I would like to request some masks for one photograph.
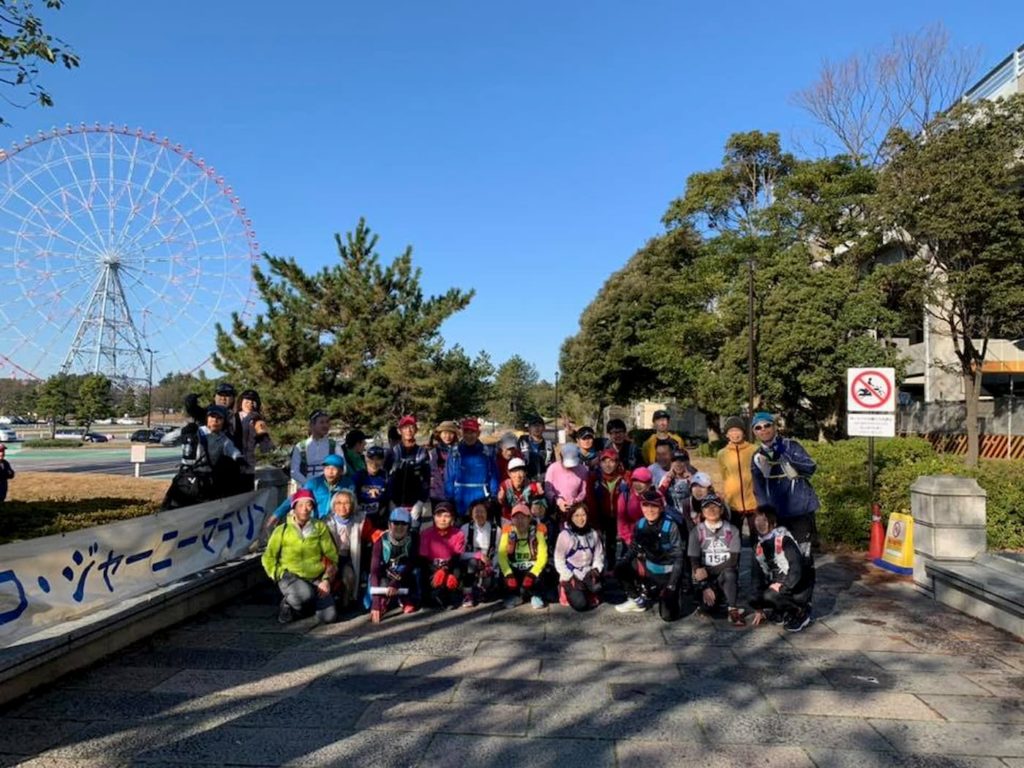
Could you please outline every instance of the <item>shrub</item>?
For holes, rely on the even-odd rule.
[[[928,441],[918,438],[895,438],[876,442],[876,499],[881,505],[883,514],[911,512],[910,487],[922,475],[955,475],[976,478],[987,493],[987,522],[988,544],[991,549],[1022,549],[1024,543],[1024,461],[982,460],[977,469],[965,468],[962,457],[936,453]],[[842,544],[863,548],[869,539],[870,525],[870,499],[867,480],[867,439],[857,438],[829,444],[806,443],[805,447],[819,465],[812,482],[822,504],[818,516],[818,528],[823,541],[831,545]]]
[[[69,439],[54,439],[44,438],[25,441],[22,446],[29,449],[38,448],[75,448],[83,446],[83,442],[79,440]]]

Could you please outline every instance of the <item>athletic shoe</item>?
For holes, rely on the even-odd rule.
[[[542,609],[546,607],[545,601],[539,596],[536,595],[531,598],[531,604],[532,608],[537,609]]]
[[[630,599],[628,599],[624,602],[615,606],[615,611],[622,613],[638,613],[645,612],[648,606],[645,599],[641,597]]]
[[[471,608],[476,606],[476,600],[471,592],[467,592],[464,596],[462,603],[462,608]]]
[[[785,625],[785,629],[790,632],[799,632],[806,628],[813,620],[810,611],[805,611],[800,614],[795,614]]]
[[[522,599],[518,596],[509,596],[504,601],[504,606],[507,608],[515,608],[522,604]]]
[[[734,607],[729,609],[728,616],[729,621],[733,626],[740,627],[745,627],[746,623],[744,617],[739,609]]]
[[[288,604],[283,600],[280,604],[278,616],[278,622],[281,624],[286,624],[290,623],[295,619],[292,611]]]

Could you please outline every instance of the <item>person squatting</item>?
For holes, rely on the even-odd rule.
[[[509,608],[528,603],[537,610],[554,603],[582,613],[610,601],[621,614],[654,611],[666,622],[693,615],[742,627],[774,622],[796,633],[811,623],[815,572],[811,548],[818,500],[809,480],[816,466],[796,440],[778,436],[773,415],[759,412],[753,418],[754,444],[747,441],[744,420],[734,416],[725,422],[728,444],[718,453],[724,493],[716,491],[709,476],[693,467],[680,437],[668,431],[669,414],[655,413],[655,433],[641,448],[631,443],[621,420],[610,420],[605,440],[584,426],[559,447],[544,437],[542,420],[532,420],[521,439],[509,432],[494,446],[483,444],[476,419],[441,422],[425,445],[417,440],[419,426],[413,415],[401,418],[391,447],[366,446],[367,435],[356,429],[341,443],[329,438],[330,418],[319,410],[310,415],[310,437],[292,449],[292,477],[303,485],[268,518],[269,540],[263,556],[264,569],[281,591],[280,622],[313,613],[323,622],[366,611],[375,624],[392,612],[414,613],[425,607],[444,610],[501,601]],[[751,547],[749,580],[740,577],[740,556],[744,546]]]

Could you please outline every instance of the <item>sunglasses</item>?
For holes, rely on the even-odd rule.
[[[764,430],[769,429],[773,427],[773,425],[767,424],[760,424],[762,425],[757,425],[752,428],[755,432]]]

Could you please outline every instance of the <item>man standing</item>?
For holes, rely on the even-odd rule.
[[[480,425],[476,418],[467,418],[461,422],[462,440],[450,449],[446,465],[445,486],[447,499],[454,500],[460,521],[468,516],[470,504],[482,498],[492,499],[496,496],[498,489],[498,475],[493,452],[479,441]]]
[[[670,440],[676,443],[679,448],[685,448],[684,440],[679,435],[669,432],[670,414],[667,410],[657,410],[653,416],[653,425],[656,432],[643,443],[642,454],[644,463],[649,465],[654,463],[656,459],[655,454],[656,446],[659,442]]]
[[[544,437],[545,421],[538,416],[531,418],[527,425],[528,433],[519,439],[519,448],[523,458],[527,465],[528,480],[543,482],[548,467],[553,463],[555,456],[554,444]]]
[[[389,479],[388,495],[393,506],[406,508],[410,510],[412,530],[418,530],[421,518],[425,512],[430,490],[430,465],[429,452],[426,446],[418,445],[416,441],[418,426],[415,416],[407,415],[402,417],[398,423],[400,440],[390,451],[386,468]]]
[[[343,455],[343,444],[327,436],[331,428],[330,418],[327,413],[321,410],[314,410],[309,417],[309,436],[295,445],[292,450],[290,461],[290,477],[301,489],[309,479],[322,474],[324,458],[329,454]]]
[[[759,445],[752,458],[752,471],[755,495],[759,505],[770,506],[776,510],[779,525],[785,527],[795,538],[805,558],[811,554],[811,543],[816,529],[815,514],[819,506],[819,500],[809,480],[816,469],[816,464],[796,440],[778,436],[773,414],[758,411],[753,417],[753,430]]]
[[[636,443],[628,439],[625,422],[621,419],[616,418],[609,421],[606,427],[611,443],[608,447],[613,448],[617,451],[620,465],[624,471],[630,472],[640,466],[642,461],[641,452]]]
[[[752,523],[752,515],[757,511],[757,501],[754,489],[753,475],[751,470],[753,457],[757,448],[746,439],[746,429],[743,419],[737,416],[732,416],[725,420],[724,431],[728,444],[716,453],[723,481],[722,495],[731,514],[731,522],[742,532],[744,520],[747,520],[751,540],[755,539],[756,535]]]

